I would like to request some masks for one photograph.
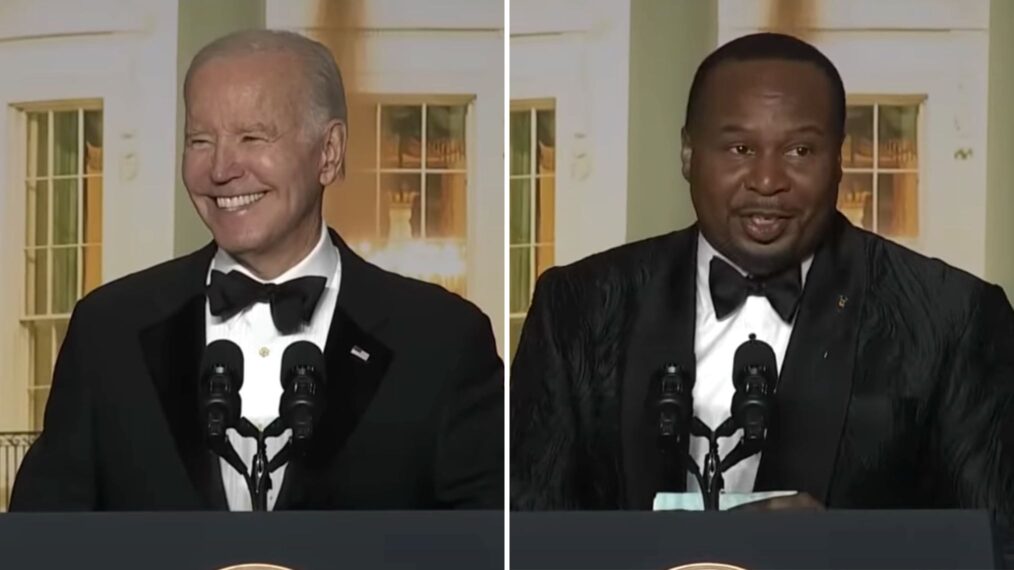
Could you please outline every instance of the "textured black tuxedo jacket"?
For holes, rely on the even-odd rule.
[[[489,321],[476,307],[440,288],[385,272],[357,257],[332,230],[331,237],[340,250],[342,273],[338,301],[324,351],[327,371],[326,409],[308,451],[288,466],[275,509],[382,509],[503,508],[503,364],[497,355]],[[105,285],[77,303],[56,365],[43,433],[27,454],[14,487],[11,510],[186,510],[227,508],[217,457],[203,445],[197,406],[198,371],[205,342],[205,278],[216,247],[212,244],[197,252]],[[370,354],[366,361],[350,353],[355,346]]]
[[[839,215],[810,269],[777,387],[778,413],[757,473],[756,490],[804,490],[833,508],[977,507],[994,509],[1007,518],[1014,509],[1014,313],[1000,288],[854,227]],[[660,476],[655,430],[645,406],[650,377],[670,360],[695,371],[694,345],[697,230],[692,228],[620,247],[545,273],[538,283],[511,371],[511,502],[514,509],[650,509]]]

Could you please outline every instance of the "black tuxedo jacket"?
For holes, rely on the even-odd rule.
[[[306,455],[289,463],[275,509],[384,509],[503,508],[503,365],[497,354],[489,320],[474,306],[440,288],[383,271],[356,256],[332,230],[331,237],[341,253],[342,275],[338,300],[324,350],[327,374],[326,407]],[[227,508],[218,459],[203,444],[197,405],[198,370],[205,343],[205,278],[216,247],[212,243],[201,250],[103,286],[77,303],[56,365],[43,433],[27,454],[14,487],[11,510],[186,510]],[[366,361],[350,353],[356,346],[370,355]]]
[[[1007,518],[1014,510],[1014,313],[1000,288],[854,227],[839,215],[810,269],[776,391],[779,409],[757,472],[756,490],[804,490],[833,508],[973,507],[994,509]],[[538,283],[511,373],[511,504],[516,509],[650,509],[661,476],[655,429],[644,407],[651,376],[667,361],[695,370],[694,348],[697,229],[692,228],[620,247],[545,273]]]

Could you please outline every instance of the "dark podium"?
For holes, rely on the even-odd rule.
[[[641,569],[664,570],[687,564],[707,562],[728,564],[750,570],[773,569],[981,569],[1002,567],[990,515],[983,511],[915,511],[740,512],[579,512],[511,513],[510,536],[511,567],[518,570],[537,569]]]
[[[64,569],[69,568],[169,570],[215,570],[244,563],[269,563],[296,570],[331,570],[336,568],[425,569],[469,568],[502,570],[504,562],[503,512],[389,512],[156,513],[0,514],[0,567],[14,569]]]

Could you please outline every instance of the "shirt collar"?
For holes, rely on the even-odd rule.
[[[337,249],[330,241],[330,237],[326,225],[322,219],[321,224],[320,236],[316,245],[302,260],[270,282],[279,283],[306,276],[320,276],[328,279],[327,287],[333,286],[332,281],[339,263],[339,253]],[[269,282],[256,276],[222,248],[218,248],[209,268],[208,275],[209,284],[211,271],[216,270],[226,273],[235,270],[259,282]]]

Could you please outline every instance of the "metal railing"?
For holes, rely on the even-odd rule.
[[[8,508],[10,497],[16,474],[27,451],[38,436],[38,432],[0,432],[0,512],[6,512]]]

